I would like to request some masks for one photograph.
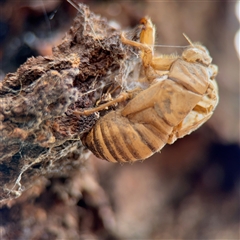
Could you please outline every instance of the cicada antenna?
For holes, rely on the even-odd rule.
[[[189,46],[190,45],[184,46],[170,45],[154,45],[154,47],[158,47],[173,48],[185,48]],[[183,34],[183,35],[187,41],[191,46],[194,46],[193,42],[192,42],[188,36],[184,33]]]
[[[194,45],[188,36],[184,33],[183,34],[183,35],[187,41],[191,46],[195,46]]]
[[[185,46],[173,45],[160,45],[156,44],[158,45],[154,45],[154,47],[158,47],[169,48],[185,48],[189,46]]]

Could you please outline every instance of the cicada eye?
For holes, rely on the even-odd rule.
[[[213,79],[211,80],[215,79],[216,76],[218,72],[218,66],[214,64],[211,64],[208,69],[209,69],[209,74],[210,72],[209,76],[210,74],[210,79]]]

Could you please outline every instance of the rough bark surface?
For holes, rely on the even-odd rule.
[[[110,26],[107,20],[90,12],[88,7],[79,4],[80,13],[76,18],[73,25],[59,46],[53,48],[53,56],[30,58],[14,73],[7,74],[0,86],[0,119],[1,123],[0,162],[0,177],[1,181],[0,196],[1,201],[19,196],[26,189],[40,176],[58,176],[66,174],[84,165],[85,158],[84,149],[80,140],[81,136],[91,128],[99,117],[97,113],[89,116],[76,117],[70,111],[93,107],[97,100],[101,99],[104,94],[110,87],[120,85],[119,79],[130,74],[131,69],[126,73],[124,67],[128,61],[134,66],[139,60],[134,49],[122,44],[120,40],[120,31]],[[130,38],[137,38],[139,32],[137,28],[127,33]]]

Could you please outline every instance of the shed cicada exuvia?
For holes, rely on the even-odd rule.
[[[119,96],[107,103],[92,109],[81,112],[75,111],[74,114],[79,115],[83,114],[88,115],[95,111],[99,111],[110,105],[121,102],[126,102],[125,106],[113,110],[101,117],[87,135],[82,139],[85,146],[93,152],[98,157],[113,162],[132,162],[145,159],[163,148],[165,144],[172,144],[177,139],[185,136],[198,128],[211,117],[215,108],[218,103],[218,88],[215,80],[218,70],[217,66],[212,64],[212,60],[207,49],[203,45],[193,43],[185,36],[190,45],[182,52],[181,56],[154,56],[153,51],[155,40],[155,28],[149,18],[145,18],[140,22],[144,25],[140,35],[140,41],[138,42],[127,39],[122,33],[121,37],[121,41],[126,44],[139,48],[141,52],[142,66],[144,74],[144,81],[148,81],[149,85],[146,89],[129,91],[122,92]]]

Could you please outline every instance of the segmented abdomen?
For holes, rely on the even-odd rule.
[[[155,152],[161,149],[166,143],[168,134],[166,132],[162,132],[158,129],[151,125],[131,122],[128,118],[122,116],[119,110],[109,113],[100,119],[84,140],[84,144],[98,157],[113,162],[133,162],[137,160],[145,159],[152,155]],[[169,127],[170,133],[172,128]]]

